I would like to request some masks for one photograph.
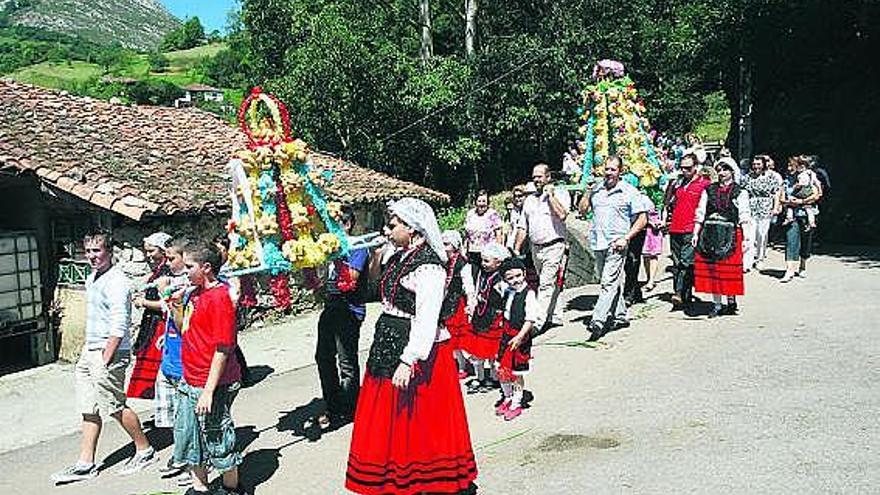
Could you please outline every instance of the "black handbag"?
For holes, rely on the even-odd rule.
[[[696,248],[700,255],[708,261],[718,261],[729,257],[735,251],[736,231],[736,224],[727,220],[715,219],[709,219],[704,222]]]

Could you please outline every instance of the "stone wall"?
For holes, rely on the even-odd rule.
[[[568,229],[568,241],[570,246],[568,267],[566,274],[566,288],[577,287],[598,282],[598,278],[594,272],[594,257],[588,242],[591,223],[583,220],[577,220],[573,214],[568,217],[566,224]]]

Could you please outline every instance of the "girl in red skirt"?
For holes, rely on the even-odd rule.
[[[425,202],[412,198],[404,198],[389,205],[390,218],[385,229],[386,235],[399,249],[388,261],[379,278],[379,291],[383,313],[378,320],[356,409],[345,486],[356,493],[371,495],[462,494],[475,493],[474,481],[477,471],[464,407],[447,329],[441,324],[446,276],[446,256],[433,210]],[[371,259],[370,274],[378,274],[381,249]]]
[[[496,415],[503,416],[507,422],[521,415],[524,386],[524,376],[530,369],[532,335],[535,323],[539,317],[540,311],[535,292],[527,284],[525,263],[518,258],[509,258],[502,266],[501,271],[509,288],[505,293],[504,306],[504,322],[503,331],[498,351],[497,372],[501,385],[503,396],[501,403],[496,407]]]
[[[139,329],[133,349],[135,360],[130,380],[126,392],[127,397],[133,398],[152,399],[155,394],[155,384],[163,352],[156,344],[165,333],[165,321],[161,306],[158,279],[171,275],[165,252],[171,239],[171,235],[161,232],[157,232],[143,239],[143,246],[151,272],[144,281],[146,286],[143,295],[134,299],[134,306],[144,309]]]
[[[503,246],[497,243],[491,243],[484,246],[481,252],[482,261],[480,271],[476,277],[475,298],[471,304],[470,323],[461,339],[461,347],[469,357],[477,377],[468,383],[467,393],[485,393],[492,389],[492,383],[487,375],[486,367],[487,363],[491,373],[491,363],[497,356],[499,342],[502,334],[503,320],[503,296],[506,286],[499,270],[503,261],[509,257],[509,251]]]
[[[461,380],[469,375],[466,370],[467,361],[459,347],[461,337],[470,325],[467,306],[468,300],[474,300],[474,284],[471,272],[471,266],[461,251],[462,238],[459,232],[452,230],[447,230],[442,232],[441,236],[448,259],[447,266],[447,292],[445,303],[454,306],[450,308],[444,308],[444,312],[453,314],[444,321],[444,323],[451,336],[450,343],[453,347],[453,354],[458,366],[458,376]]]
[[[732,159],[723,158],[715,165],[719,180],[703,191],[696,213],[693,241],[695,249],[694,287],[696,291],[712,294],[714,304],[708,318],[712,318],[722,315],[734,315],[737,311],[736,295],[744,295],[743,264],[743,224],[751,221],[747,192],[734,182],[735,164]],[[722,306],[722,296],[726,296],[727,304]]]

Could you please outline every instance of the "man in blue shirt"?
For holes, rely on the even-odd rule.
[[[358,345],[360,328],[366,313],[367,265],[370,252],[365,248],[351,250],[346,257],[336,260],[330,264],[325,286],[326,302],[319,319],[317,345],[315,357],[327,412],[318,418],[319,425],[323,428],[347,423],[351,420],[358,397],[360,374],[358,358]],[[350,234],[356,223],[354,211],[346,205],[342,210],[341,226]]]
[[[592,340],[596,340],[610,329],[628,326],[626,306],[623,295],[625,276],[624,265],[629,243],[647,224],[646,205],[640,198],[641,193],[635,188],[621,179],[623,164],[619,157],[612,156],[605,160],[603,182],[589,187],[579,206],[583,215],[592,210],[594,219],[590,240],[595,259],[595,273],[600,275],[600,292],[588,327]]]

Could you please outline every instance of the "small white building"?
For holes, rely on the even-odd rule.
[[[223,90],[206,85],[197,83],[193,83],[182,88],[185,92],[185,96],[175,100],[174,106],[178,108],[192,106],[199,100],[205,101],[224,102],[224,95]]]

